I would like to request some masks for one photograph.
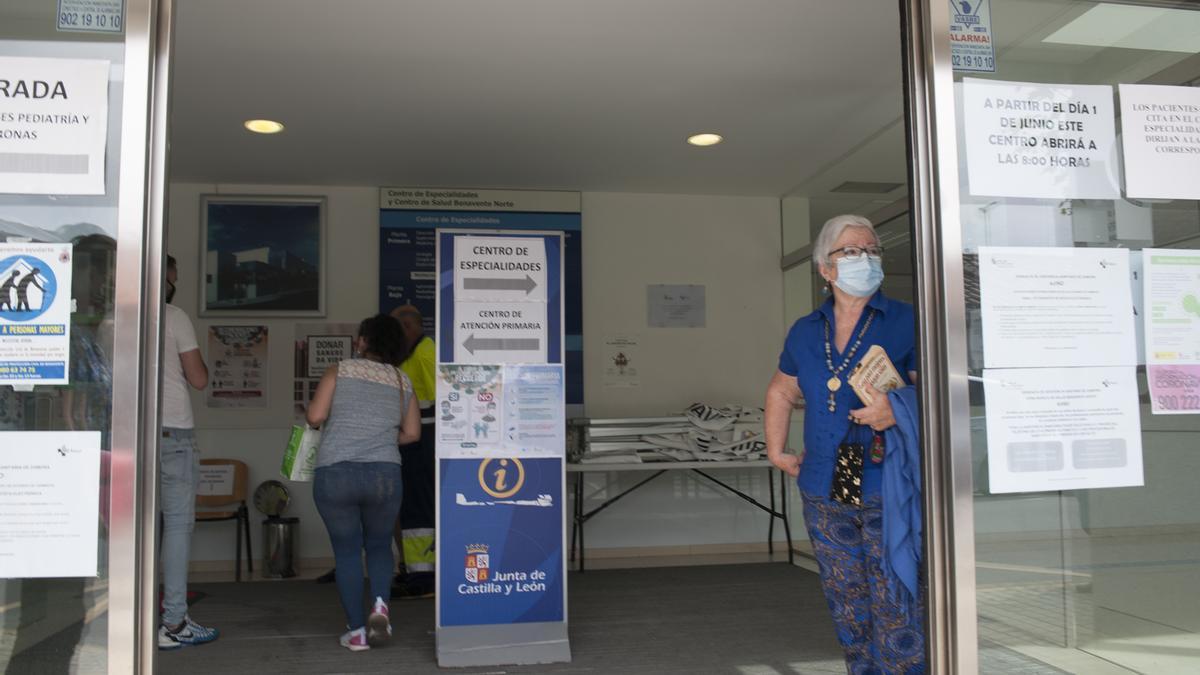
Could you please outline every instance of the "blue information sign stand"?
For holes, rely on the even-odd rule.
[[[563,324],[563,237],[561,233],[437,230],[438,458],[438,542],[437,645],[439,666],[448,667],[570,662],[566,606],[564,418],[565,386]]]

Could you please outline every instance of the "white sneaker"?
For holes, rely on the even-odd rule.
[[[377,597],[367,623],[367,643],[372,646],[378,646],[387,642],[392,634],[388,606],[381,597]]]
[[[220,633],[217,629],[204,627],[191,620],[189,616],[185,616],[184,622],[177,631],[173,631],[165,625],[160,625],[158,632],[158,649],[163,650],[172,650],[187,646],[199,645],[216,640]]]
[[[366,630],[364,627],[359,629],[348,631],[341,636],[339,641],[342,646],[354,652],[369,650],[370,646],[367,641]]]

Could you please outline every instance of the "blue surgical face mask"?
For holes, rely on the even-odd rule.
[[[842,258],[836,261],[838,275],[835,281],[836,286],[848,294],[859,297],[868,297],[873,295],[879,288],[884,278],[881,258],[864,254],[854,258]]]

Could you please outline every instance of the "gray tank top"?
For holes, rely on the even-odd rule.
[[[397,444],[404,413],[413,394],[412,382],[397,367],[365,359],[342,360],[338,365],[336,384],[329,417],[322,429],[321,439],[317,455],[316,467],[328,466],[340,462],[378,462],[401,463]]]

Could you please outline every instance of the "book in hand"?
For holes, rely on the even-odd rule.
[[[882,393],[904,386],[904,382],[884,349],[878,345],[873,345],[855,367],[848,379],[848,383],[863,402],[868,405],[872,404],[873,398],[867,387],[872,386],[877,390]]]

